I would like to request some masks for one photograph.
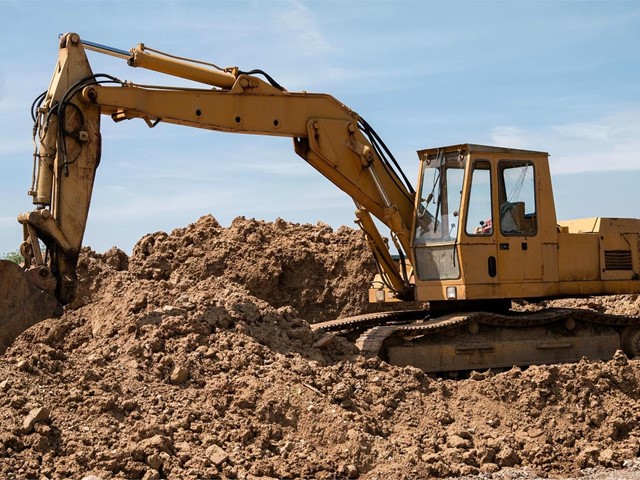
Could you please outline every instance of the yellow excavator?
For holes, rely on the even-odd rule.
[[[49,88],[34,101],[34,177],[30,192],[36,209],[18,217],[24,232],[22,268],[8,261],[0,261],[0,353],[27,327],[56,314],[73,299],[77,282],[76,267],[88,216],[94,180],[101,153],[100,118],[106,114],[117,122],[138,118],[152,127],[162,122],[225,132],[292,137],[295,152],[356,202],[356,221],[365,235],[379,269],[368,295],[372,302],[428,301],[428,310],[391,312],[329,321],[313,326],[328,338],[338,333],[353,339],[365,355],[377,355],[396,365],[413,365],[432,373],[580,360],[583,356],[606,359],[622,348],[630,357],[640,354],[640,320],[634,317],[612,316],[586,310],[541,310],[527,313],[511,311],[512,299],[542,300],[552,298],[640,292],[639,242],[640,220],[598,217],[559,223],[556,217],[547,152],[465,144],[419,150],[420,172],[416,191],[380,137],[362,117],[330,95],[287,91],[262,70],[243,71],[163,53],[140,44],[129,52],[87,41],[74,32],[60,36],[59,56]],[[202,88],[141,85],[92,71],[85,51],[89,50],[123,58],[131,65],[198,82]],[[377,227],[380,223],[389,228],[395,255]]]

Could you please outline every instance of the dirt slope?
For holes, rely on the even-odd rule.
[[[429,378],[417,369],[393,367],[377,360],[363,360],[349,343],[339,340],[324,348],[312,347],[319,338],[309,330],[309,322],[366,311],[365,291],[374,268],[360,233],[346,228],[335,231],[324,225],[300,225],[279,221],[268,223],[240,218],[224,229],[210,215],[183,229],[143,237],[129,257],[114,248],[105,254],[83,251],[80,269],[83,281],[77,302],[59,319],[46,321],[25,332],[0,360],[0,478],[81,478],[90,474],[103,478],[428,478],[528,471],[539,476],[573,477],[586,467],[619,467],[639,453],[640,364],[619,354],[611,361],[512,370],[495,375],[479,374],[464,382]],[[614,313],[638,313],[640,305],[637,295],[569,302]]]

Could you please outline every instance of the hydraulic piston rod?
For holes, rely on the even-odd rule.
[[[109,55],[128,60],[132,57],[132,54],[128,51],[123,50],[89,41],[82,39],[84,40],[80,40],[87,50],[95,51],[96,52]]]
[[[89,50],[127,60],[128,64],[133,67],[139,67],[151,70],[226,89],[230,89],[235,84],[237,68],[221,69],[209,64],[181,58],[159,52],[150,48],[146,48],[144,44],[140,44],[128,51],[85,40],[81,43]]]

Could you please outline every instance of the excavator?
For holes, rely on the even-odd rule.
[[[223,132],[291,137],[295,153],[353,199],[357,224],[362,229],[379,270],[368,291],[371,303],[422,302],[426,310],[396,310],[323,322],[312,327],[321,333],[319,344],[339,334],[353,340],[364,355],[377,356],[395,365],[411,365],[429,372],[452,372],[573,361],[583,358],[608,359],[621,349],[629,356],[640,355],[640,318],[573,309],[512,310],[512,300],[539,301],[545,299],[640,292],[639,219],[599,218],[557,221],[547,152],[463,143],[418,151],[419,177],[415,190],[380,137],[362,117],[330,95],[287,91],[263,70],[244,71],[167,54],[141,44],[127,51],[83,40],[76,32],[60,35],[59,56],[49,87],[33,102],[34,172],[30,194],[36,209],[18,216],[25,237],[20,247],[24,264],[0,261],[0,354],[25,328],[61,313],[62,307],[72,301],[78,281],[76,270],[101,151],[100,119],[104,114],[116,122],[138,119],[153,127],[162,122]],[[128,66],[147,69],[194,82],[196,87],[143,85],[92,72],[87,50],[127,60]],[[380,233],[379,226],[388,227],[391,242]]]

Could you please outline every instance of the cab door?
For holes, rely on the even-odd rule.
[[[497,279],[496,237],[492,201],[493,182],[492,167],[490,160],[477,159],[473,161],[468,173],[469,183],[469,189],[464,228],[464,232],[460,246],[464,267],[464,280],[467,285],[478,285],[495,284]]]
[[[497,169],[498,179],[497,205],[498,209],[497,220],[497,262],[498,280],[503,281],[517,281],[524,282],[541,280],[543,272],[542,251],[539,232],[539,222],[536,197],[536,175],[534,164],[527,160],[499,160]]]

